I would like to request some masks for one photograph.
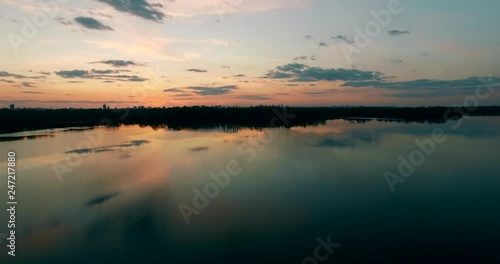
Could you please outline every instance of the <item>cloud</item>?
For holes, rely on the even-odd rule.
[[[110,65],[114,67],[119,67],[138,66],[144,66],[144,64],[143,64],[128,60],[101,60],[103,61],[98,61],[92,62],[90,63],[97,64],[105,64]]]
[[[26,78],[27,78],[26,76],[22,75],[14,74],[3,71],[0,71],[0,77],[11,77],[19,79]]]
[[[41,72],[38,73],[40,74],[45,75],[49,76],[47,75],[51,75],[51,73],[49,72],[41,71]]]
[[[265,78],[276,79],[286,79],[291,78],[295,75],[291,73],[286,73],[284,72],[271,70],[264,76]]]
[[[399,36],[405,34],[412,34],[410,33],[412,32],[408,31],[392,30],[387,32],[389,33],[388,34],[391,36]]]
[[[276,69],[279,71],[288,72],[292,72],[296,73],[301,71],[302,70],[307,68],[308,66],[304,64],[294,63],[290,63],[292,64],[287,64],[282,66],[278,66]]]
[[[45,76],[28,76],[17,74],[15,74],[3,71],[0,71],[0,77],[12,78],[19,79],[42,79],[47,77]]]
[[[64,25],[73,25],[73,22],[72,22],[61,17],[55,17],[55,20],[61,24]]]
[[[392,60],[391,58],[391,63],[398,64],[399,64],[403,63],[403,60],[395,58],[393,58]]]
[[[185,92],[183,93],[172,95],[174,97],[179,97],[183,98],[184,97],[189,97],[194,95],[190,93],[185,93]]]
[[[190,72],[203,73],[207,72],[207,70],[199,69],[187,69],[186,71]]]
[[[3,79],[0,79],[0,82],[11,83],[15,83],[15,81]]]
[[[45,94],[43,92],[33,91],[24,91],[21,93],[34,94]]]
[[[121,75],[118,77],[123,78],[128,78],[128,81],[133,82],[143,82],[148,80],[147,78],[143,78],[138,76],[131,76]]]
[[[8,100],[0,99],[0,103],[7,103],[24,104],[29,103],[27,104],[33,103],[54,104],[94,104],[100,106],[104,104],[134,104],[139,103],[141,102],[135,101],[99,101],[77,100],[73,101],[69,100],[30,100],[26,99],[14,100]]]
[[[243,96],[239,96],[238,98],[248,100],[271,100],[272,98],[264,96],[252,95],[241,95]]]
[[[423,79],[409,81],[395,82],[390,82],[382,80],[366,81],[348,81],[341,86],[358,87],[366,87],[395,90],[403,90],[407,93],[397,94],[387,94],[382,96],[391,97],[417,97],[440,96],[446,96],[464,94],[469,94],[479,86],[483,85],[483,80],[488,80],[492,85],[500,83],[500,77],[493,77],[490,79],[487,77],[470,77],[465,79],[447,80]]]
[[[321,47],[328,47],[328,44],[324,42],[320,42],[317,44]]]
[[[89,78],[89,72],[84,70],[72,70],[70,71],[63,71],[55,72],[55,74],[61,77],[66,78]]]
[[[302,94],[309,95],[324,95],[328,93],[325,92],[306,92]]]
[[[348,44],[354,44],[355,42],[353,38],[354,37],[352,37],[345,35],[339,35],[335,36],[330,37],[335,40],[336,40],[337,43],[344,42]]]
[[[113,19],[113,16],[106,14],[105,14],[101,12],[94,12],[95,9],[93,8],[89,8],[86,12],[90,14],[91,15],[97,15],[111,19]]]
[[[199,95],[209,96],[212,95],[222,95],[230,93],[232,90],[237,89],[237,85],[225,85],[227,86],[213,87],[208,87],[198,86],[186,87],[191,90],[195,93]]]
[[[192,86],[181,88],[175,88],[165,89],[164,92],[171,93],[183,93],[190,92],[199,95],[205,96],[220,95],[224,95],[229,93],[233,90],[238,89],[237,85],[227,85],[225,86],[214,87],[206,86]]]
[[[302,60],[307,60],[308,58],[308,56],[299,56],[292,59],[295,61]]]
[[[29,82],[23,82],[20,84],[24,87],[36,87],[32,85],[35,83]]]
[[[178,93],[176,92],[183,93],[184,91],[184,90],[177,88],[172,88],[168,89],[165,89],[164,92],[171,93]]]
[[[311,35],[305,35],[304,37],[305,39],[309,39],[309,40],[313,38]]]
[[[290,79],[295,82],[329,81],[382,81],[385,77],[382,73],[374,71],[364,71],[356,69],[327,69],[319,67],[310,67],[304,64],[292,63],[276,67],[277,69],[268,71],[264,78],[275,79]]]
[[[145,19],[153,21],[159,23],[163,21],[163,19],[168,16],[159,9],[164,7],[159,3],[149,3],[148,0],[96,0],[107,4],[111,6],[116,10],[122,12]]]
[[[239,78],[246,77],[246,75],[244,74],[235,74],[237,75],[233,75],[233,77]]]
[[[93,18],[89,17],[77,17],[73,19],[76,22],[80,25],[88,29],[94,30],[113,31],[113,30],[114,29],[109,26],[105,25],[101,22]]]
[[[92,73],[101,74],[108,74],[117,73],[120,71],[110,70],[98,70],[92,69],[91,71]]]
[[[143,78],[135,75],[113,75],[110,73],[116,73],[120,71],[102,70],[98,70],[92,69],[91,71],[83,70],[78,70],[62,71],[54,72],[57,76],[68,79],[78,78],[83,79],[88,79],[111,80],[118,81],[139,82],[143,82],[148,80],[147,78]]]

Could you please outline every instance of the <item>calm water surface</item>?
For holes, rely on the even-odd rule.
[[[453,129],[454,122],[443,124],[412,124],[372,121],[361,123],[337,120],[319,126],[235,131],[208,130],[202,131],[174,131],[135,126],[125,126],[118,128],[64,129],[17,133],[0,136],[0,167],[6,169],[7,151],[16,150],[17,189],[16,258],[8,257],[3,236],[0,255],[3,263],[135,263],[141,261],[160,263],[303,263],[304,259],[313,256],[320,239],[340,244],[324,263],[388,263],[392,262],[447,263],[458,260],[478,263],[497,254],[500,237],[500,117],[475,117],[463,120],[459,128]],[[399,154],[406,158],[418,148],[414,141],[429,139],[436,128],[443,129],[446,138],[404,182],[396,184],[393,193],[383,175],[388,170],[397,174]],[[228,186],[209,189],[216,183],[210,173],[222,175],[231,171]],[[1,216],[0,233],[7,233],[7,214],[3,208]],[[190,208],[192,214],[181,213],[180,204]],[[6,194],[7,184],[4,176],[0,188]],[[198,190],[210,194],[205,199],[196,194]],[[6,207],[6,195],[1,194],[2,207]]]

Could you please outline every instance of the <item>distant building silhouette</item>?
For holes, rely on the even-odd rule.
[[[103,110],[104,110],[108,109],[106,108],[106,104],[103,104]]]
[[[15,110],[15,105],[13,104],[10,105],[10,110]]]

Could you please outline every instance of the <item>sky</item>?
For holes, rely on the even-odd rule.
[[[225,0],[0,0],[0,109],[13,104],[19,107],[68,108],[94,108],[106,104],[112,107],[152,106],[159,107],[202,105],[273,105],[328,106],[362,105],[385,106],[456,105],[500,105],[500,34],[497,23],[500,0],[459,1],[443,0]]]

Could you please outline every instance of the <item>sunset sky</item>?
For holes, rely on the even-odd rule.
[[[0,0],[0,109],[14,103],[18,107],[98,107],[105,103],[111,107],[207,105],[258,105],[262,104],[311,105],[389,105],[401,106],[462,104],[485,80],[496,85],[500,82],[500,35],[497,23],[500,0],[463,1],[443,0],[401,0],[400,4],[393,0],[214,0]],[[500,88],[490,98],[480,101],[482,105],[500,104]]]

